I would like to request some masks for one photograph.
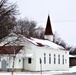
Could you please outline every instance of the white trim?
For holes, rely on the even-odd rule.
[[[24,57],[22,58],[33,58],[33,54],[26,54],[22,56]]]

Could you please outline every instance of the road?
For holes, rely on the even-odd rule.
[[[56,74],[59,75],[76,75],[76,73],[67,73],[65,74]]]

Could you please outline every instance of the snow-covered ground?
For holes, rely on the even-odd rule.
[[[70,71],[50,71],[42,72],[42,75],[51,75],[60,74],[67,73],[71,73],[76,72],[76,66],[72,67],[68,70]],[[14,72],[14,74],[13,75],[41,75],[41,72]],[[13,74],[10,72],[0,72],[0,75],[11,75]]]

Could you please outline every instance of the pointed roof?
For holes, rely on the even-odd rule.
[[[50,16],[48,14],[47,25],[46,23],[45,35],[53,35],[52,28],[50,20]]]

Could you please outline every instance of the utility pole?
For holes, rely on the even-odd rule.
[[[12,71],[12,75],[13,75],[14,70],[14,66],[15,56],[13,56],[13,60]]]
[[[13,57],[13,61],[12,70],[12,75],[13,75],[14,69],[15,59],[16,55],[15,52],[16,54],[15,46],[13,46],[14,53]]]
[[[40,57],[40,65],[41,75],[42,75],[42,61]]]

